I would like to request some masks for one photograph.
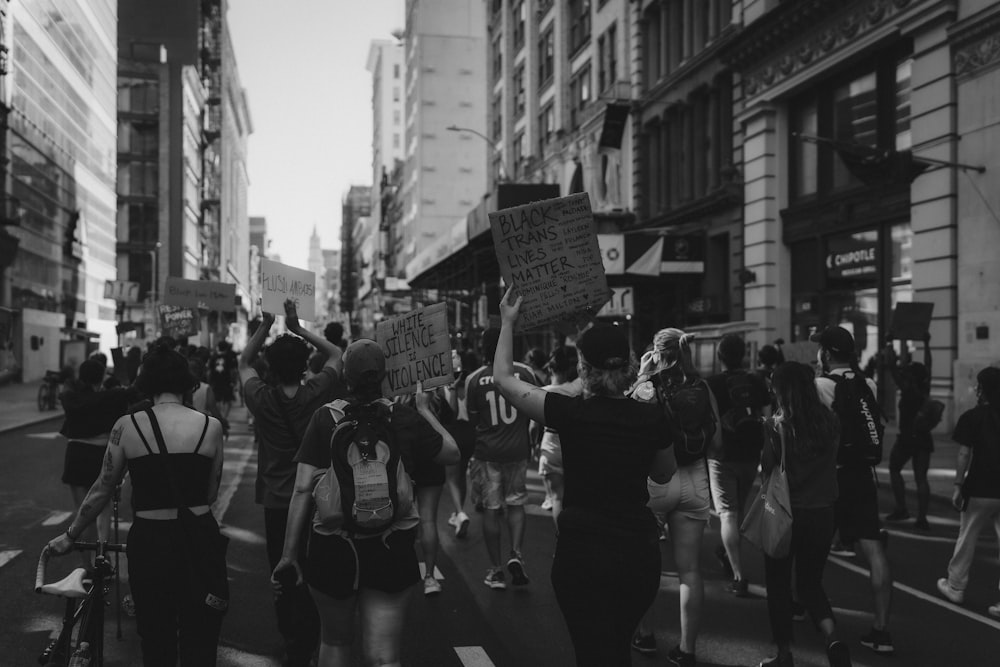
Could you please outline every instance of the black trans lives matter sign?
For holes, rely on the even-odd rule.
[[[502,276],[508,285],[514,285],[518,293],[524,297],[518,323],[518,330],[526,330],[556,322],[592,316],[607,302],[611,295],[605,274],[588,193],[581,193],[488,213],[495,249]]]

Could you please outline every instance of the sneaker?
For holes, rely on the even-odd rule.
[[[668,653],[668,660],[669,664],[679,667],[694,667],[696,664],[696,657],[694,653],[687,653],[680,649],[679,645],[678,645]]]
[[[848,647],[844,642],[835,640],[827,646],[826,651],[830,667],[852,667],[852,663]]]
[[[457,530],[457,513],[453,512],[447,521],[448,525],[450,525],[456,528]]]
[[[724,546],[720,545],[715,549],[715,555],[726,573],[727,578],[732,579],[736,578]]]
[[[457,513],[456,519],[456,523],[451,524],[455,526],[455,536],[458,538],[464,538],[467,534],[470,521],[469,517],[463,512],[461,511]]]
[[[744,579],[733,579],[730,585],[726,588],[726,592],[730,593],[737,597],[743,598],[748,596],[748,582]]]
[[[885,517],[885,520],[889,522],[899,522],[907,520],[912,518],[907,509],[896,509]]]
[[[523,586],[528,584],[530,580],[526,574],[522,557],[520,553],[512,550],[511,556],[506,565],[507,571],[512,575],[512,583],[516,586]]]
[[[885,630],[878,630],[873,628],[869,633],[861,638],[861,644],[875,652],[882,655],[891,655],[895,652],[891,637],[889,632]]]
[[[964,592],[956,589],[952,587],[946,578],[939,578],[937,581],[937,588],[941,595],[948,599],[952,603],[959,605],[964,602]]]
[[[989,615],[996,618],[1000,618],[1000,602],[999,602],[991,606],[987,610]]]
[[[430,575],[424,578],[424,592],[425,596],[430,596],[439,594],[442,590],[442,586],[434,576]]]
[[[507,587],[503,570],[499,568],[492,568],[488,570],[484,583],[491,588],[495,590],[505,590]]]
[[[123,596],[122,603],[122,608],[126,615],[133,618],[136,616],[136,609],[134,601],[130,593]]]
[[[928,520],[925,518],[917,518],[914,523],[914,528],[919,530],[926,531],[930,531],[930,526]]]
[[[553,507],[552,501],[550,497],[546,497],[541,504],[540,507],[543,511],[551,511]]]
[[[631,649],[643,655],[652,655],[656,653],[657,648],[654,634],[643,635],[637,630],[634,634],[631,641]]]
[[[830,555],[842,557],[854,557],[857,555],[852,545],[848,545],[840,542],[837,542],[831,546]]]
[[[783,654],[779,654],[772,658],[760,662],[758,667],[794,667],[794,661],[791,653],[787,653]]]
[[[807,611],[805,607],[801,603],[797,601],[792,601],[792,617],[794,621],[798,622],[805,621],[807,617]]]

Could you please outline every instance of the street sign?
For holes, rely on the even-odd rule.
[[[104,298],[109,299],[113,299],[118,303],[135,304],[139,302],[139,290],[140,286],[138,282],[131,281],[109,280],[105,280]]]
[[[612,287],[612,298],[597,314],[598,317],[624,317],[630,315],[634,315],[634,296],[632,287]]]

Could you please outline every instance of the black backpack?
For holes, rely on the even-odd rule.
[[[663,409],[669,426],[670,435],[678,465],[686,465],[705,457],[717,431],[716,417],[712,407],[711,390],[705,381],[698,377],[689,378],[679,385],[671,385],[664,380],[662,373],[652,377],[657,400]]]
[[[850,370],[847,374],[828,374],[823,376],[835,382],[834,400],[831,408],[840,420],[840,446],[838,452],[838,463],[842,465],[857,466],[874,466],[881,462],[883,454],[884,430],[884,422],[882,412],[863,374]]]
[[[720,421],[725,445],[734,445],[742,449],[761,450],[764,440],[764,433],[761,422],[760,395],[760,385],[756,382],[757,378],[743,370],[723,373],[726,396],[721,398],[725,401],[725,409],[721,410]]]

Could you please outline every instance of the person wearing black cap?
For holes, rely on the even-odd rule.
[[[841,411],[852,409],[846,400],[837,400],[839,394],[843,394],[847,382],[858,382],[858,387],[853,393],[867,402],[870,414],[877,420],[881,420],[881,413],[876,402],[877,387],[873,379],[865,378],[857,366],[857,351],[853,335],[843,327],[833,326],[813,335],[810,340],[819,343],[818,360],[824,373],[816,379],[816,385],[821,401],[837,413],[841,423],[841,439],[838,455],[837,479],[839,492],[835,508],[836,522],[841,541],[845,543],[856,542],[870,565],[870,581],[874,598],[874,616],[872,630],[860,640],[863,645],[879,654],[891,655],[895,650],[888,628],[892,591],[891,573],[881,534],[876,481],[874,467],[870,464],[852,457],[851,452],[860,449],[852,440],[857,437],[849,426],[857,415],[847,415]],[[860,385],[863,377],[865,385]]]
[[[493,379],[500,391],[517,409],[544,426],[554,428],[559,433],[563,457],[565,493],[551,575],[553,587],[575,649],[577,666],[631,665],[630,640],[633,629],[653,601],[659,586],[660,560],[657,523],[647,504],[646,480],[649,475],[665,483],[674,469],[670,443],[663,436],[667,426],[659,406],[628,400],[624,394],[636,377],[636,363],[623,329],[609,325],[595,325],[583,332],[577,340],[578,368],[584,392],[576,398],[546,391],[516,377],[513,359],[513,331],[522,301],[509,288],[500,305],[502,323],[493,368]]]

